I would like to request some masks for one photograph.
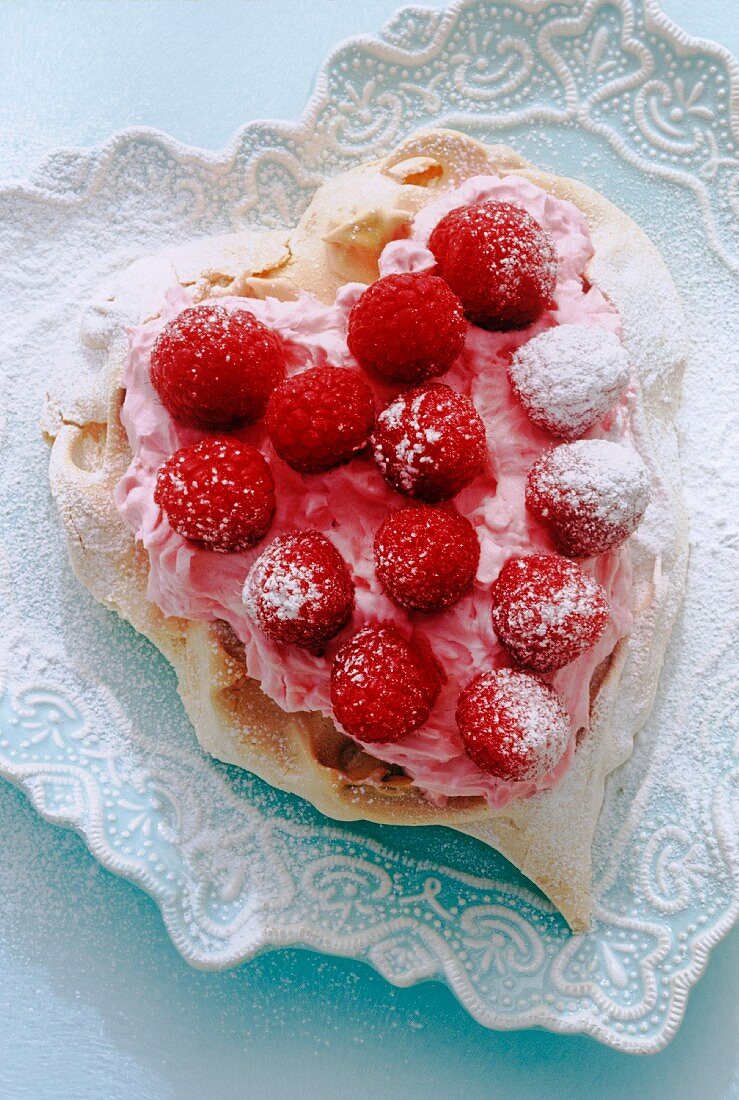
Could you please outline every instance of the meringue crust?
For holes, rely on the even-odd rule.
[[[485,146],[456,131],[430,130],[411,136],[388,156],[345,173],[321,186],[296,228],[207,238],[136,262],[111,291],[115,320],[108,333],[104,368],[98,376],[81,379],[76,393],[48,397],[42,428],[51,445],[50,477],[75,573],[96,599],[122,616],[159,648],[176,669],[182,701],[203,749],[219,759],[249,769],[273,785],[306,798],[330,818],[407,825],[446,825],[476,837],[500,851],[546,894],[576,932],[590,927],[593,871],[591,851],[608,775],[630,756],[634,737],[649,715],[668,639],[682,596],[687,558],[687,525],[682,500],[675,421],[686,342],[681,305],[667,268],[656,248],[634,222],[600,194],[581,183],[539,171],[506,146]],[[416,210],[471,176],[513,171],[577,206],[587,217],[595,251],[585,275],[620,311],[636,394],[633,428],[636,445],[651,474],[653,502],[631,545],[634,580],[634,629],[597,670],[591,685],[590,726],[581,732],[570,769],[555,788],[493,810],[479,797],[451,797],[444,806],[435,805],[397,768],[373,758],[319,714],[286,714],[247,676],[240,643],[225,622],[206,623],[164,616],[147,598],[148,556],[122,521],[114,502],[114,487],[132,460],[128,439],[120,421],[121,376],[128,349],[126,328],[158,312],[165,289],[177,282],[198,287],[198,296],[292,297],[306,289],[328,304],[346,280],[375,278],[381,247],[402,234]]]

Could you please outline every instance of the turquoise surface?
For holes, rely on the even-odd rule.
[[[153,904],[136,889],[100,870],[77,839],[38,820],[22,796],[4,784],[0,789],[0,836],[7,838],[0,876],[0,1096],[5,1097],[225,1097],[359,1097],[443,1095],[462,1090],[467,1097],[560,1096],[734,1097],[739,1091],[736,1057],[739,945],[737,934],[721,945],[692,998],[684,1026],[666,1053],[642,1061],[605,1050],[590,1041],[533,1033],[488,1034],[466,1016],[446,990],[436,984],[395,991],[365,966],[294,951],[278,951],[229,974],[213,975],[192,972],[170,947]],[[320,59],[340,37],[375,29],[394,11],[395,3],[273,3],[16,5],[0,8],[0,40],[9,61],[0,77],[0,150],[5,174],[23,175],[43,152],[61,143],[94,144],[124,124],[153,124],[188,142],[217,148],[242,121],[259,116],[291,117],[300,112]],[[735,5],[715,2],[702,8],[672,2],[664,8],[690,31],[719,39],[739,53]]]

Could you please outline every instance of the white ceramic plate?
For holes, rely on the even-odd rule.
[[[481,0],[438,12],[408,7],[377,38],[348,41],[328,59],[302,122],[247,125],[221,155],[191,150],[153,131],[126,131],[95,152],[64,151],[49,157],[28,185],[0,191],[6,270],[4,316],[12,321],[5,373],[0,575],[5,681],[0,699],[0,771],[27,790],[41,814],[79,830],[102,864],[140,884],[156,899],[177,949],[194,965],[231,966],[274,944],[299,944],[367,960],[395,984],[442,977],[476,1018],[488,1026],[586,1032],[619,1049],[647,1052],[662,1048],[680,1023],[687,992],[703,970],[710,947],[730,926],[737,910],[737,602],[731,555],[736,552],[737,263],[739,156],[730,120],[731,86],[738,74],[721,48],[688,39],[647,4],[646,16],[637,0],[509,0],[504,5]],[[659,244],[683,293],[696,345],[684,388],[683,446],[686,486],[693,517],[692,562],[684,611],[673,638],[652,718],[628,764],[611,778],[596,843],[596,921],[592,933],[574,938],[544,898],[497,854],[451,831],[334,826],[302,802],[202,756],[183,714],[168,666],[141,637],[90,600],[71,575],[46,484],[46,454],[36,426],[46,384],[59,362],[92,365],[109,315],[99,288],[129,261],[168,242],[249,225],[293,224],[322,178],[388,148],[411,130],[433,121],[455,125],[481,138],[504,140],[547,169],[583,178],[633,215]]]

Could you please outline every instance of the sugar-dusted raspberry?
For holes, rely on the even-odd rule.
[[[388,483],[398,491],[428,502],[435,502],[450,499],[471,481],[482,469],[486,454],[485,426],[471,401],[442,384],[430,384],[400,395],[391,401],[379,416],[372,440],[375,460]]]
[[[221,305],[204,304],[185,309],[166,325],[156,340],[151,355],[151,380],[163,404],[173,417],[187,424],[207,428],[230,428],[255,421],[263,415],[269,395],[285,375],[285,356],[280,338],[244,308],[230,310]]]
[[[493,628],[500,641],[517,665],[541,673],[551,672],[561,668],[592,647],[603,633],[609,620],[609,607],[603,587],[573,562],[558,555],[540,554],[509,558],[491,587]]]
[[[437,260],[436,271],[460,298],[468,318],[482,327],[494,330],[504,330],[524,327],[536,320],[550,304],[556,281],[557,252],[551,235],[521,207],[505,202],[486,200],[454,209],[439,221],[429,238],[429,248]]]
[[[344,368],[326,366],[312,368],[287,379],[272,394],[267,405],[266,426],[276,453],[294,469],[303,473],[317,473],[346,462],[367,445],[375,420],[375,411],[372,393],[367,385],[355,371]]]
[[[533,465],[528,475],[526,487],[526,506],[533,516],[549,530],[558,549],[566,555],[578,557],[600,554],[620,545],[634,532],[640,523],[650,499],[649,470],[636,452],[609,441],[593,439],[562,444],[543,454]]]
[[[393,601],[404,608],[426,611],[438,611],[453,605],[471,588],[480,558],[480,545],[472,523],[457,513],[423,505],[401,508],[390,514],[378,530],[374,542],[374,553],[377,575],[385,590]]]
[[[551,773],[567,748],[570,736],[570,720],[556,691],[536,677],[524,672],[502,669],[481,673],[460,694],[456,714],[457,724],[467,753],[480,770],[499,778],[510,781],[537,781]]]
[[[597,326],[578,324],[563,324],[544,331],[519,347],[514,354],[508,367],[508,377],[515,394],[532,422],[542,429],[558,437],[569,440],[576,439],[604,418],[626,387],[629,377],[628,356],[617,336]]]
[[[246,549],[259,541],[270,527],[275,511],[274,483],[268,463],[256,447],[228,438],[209,439],[176,451],[159,469],[154,497],[173,529],[185,538],[216,551],[232,551]]]
[[[337,634],[348,621],[354,606],[354,585],[345,561],[329,539],[317,531],[303,530],[278,536],[261,554],[252,565],[243,588],[243,598],[249,618],[273,641],[313,649],[319,648]]]
[[[356,302],[349,315],[347,339],[350,352],[362,366],[385,381],[405,383],[417,383],[445,373],[462,350],[467,327],[461,302],[442,279],[426,273],[405,273],[385,276],[372,283]]]
[[[335,717],[348,734],[363,742],[388,742],[399,741],[425,723],[438,696],[441,683],[440,675],[430,653],[406,641],[395,628],[388,626],[367,626],[354,635],[336,654],[331,675],[331,699]]]

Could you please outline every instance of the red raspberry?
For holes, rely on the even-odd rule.
[[[428,502],[435,502],[450,499],[471,481],[482,469],[486,454],[485,426],[471,401],[442,384],[431,384],[397,396],[379,415],[373,438],[374,457],[386,480],[396,490]]]
[[[350,352],[362,366],[385,381],[407,383],[417,383],[446,372],[464,347],[466,324],[461,302],[442,279],[426,273],[404,273],[382,277],[371,284],[354,305],[349,315],[347,339]]]
[[[186,309],[166,325],[155,342],[151,355],[151,381],[165,407],[173,417],[187,424],[205,428],[232,428],[258,419],[263,415],[269,395],[284,377],[285,361],[283,346],[278,336],[255,318],[247,309],[228,310],[222,305],[206,304]]]
[[[272,394],[267,405],[266,426],[277,454],[294,469],[303,473],[317,473],[346,462],[367,445],[375,421],[375,412],[372,394],[365,382],[352,370],[328,366],[312,368],[285,381]]]
[[[440,675],[430,654],[409,643],[392,627],[377,627],[367,626],[354,635],[337,653],[331,673],[331,699],[336,719],[351,736],[363,742],[386,742],[399,741],[422,725],[427,719],[440,691]]]
[[[468,318],[484,328],[499,330],[525,327],[537,319],[550,304],[556,281],[557,255],[552,236],[523,209],[510,203],[488,200],[454,209],[439,221],[430,237],[429,246],[437,261],[437,272],[460,298]]]
[[[628,354],[616,335],[595,325],[565,323],[545,330],[519,346],[514,353],[508,367],[508,378],[514,392],[530,420],[541,429],[561,438],[573,440],[604,419],[627,385],[629,377]]]
[[[481,770],[498,778],[514,782],[538,780],[551,773],[567,748],[570,736],[569,718],[556,691],[536,677],[523,672],[502,669],[483,673],[474,679],[459,696],[456,719],[466,752]]]
[[[261,452],[251,445],[231,439],[203,439],[197,444],[181,448],[162,465],[158,472],[154,498],[175,530],[185,538],[216,551],[233,551],[248,548],[260,540],[269,528],[275,512],[274,482],[267,462]]]
[[[528,475],[526,487],[526,505],[533,516],[549,530],[559,550],[570,556],[588,556],[602,553],[622,544],[639,525],[650,499],[650,483],[647,468],[636,452],[609,441],[593,439],[563,444],[543,454],[533,465]]]
[[[453,605],[471,588],[479,562],[480,546],[472,524],[465,518],[457,513],[421,505],[401,509],[392,513],[379,528],[374,541],[374,552],[377,575],[390,598],[401,607],[425,611],[438,611]]]
[[[542,554],[510,558],[491,587],[493,627],[501,643],[518,665],[540,673],[555,671],[572,661],[594,645],[605,629],[609,619],[609,607],[603,587],[573,562],[559,556]]]
[[[349,619],[354,606],[354,585],[345,561],[328,538],[316,531],[297,531],[277,537],[258,557],[249,571],[243,590],[243,599],[250,618],[272,641],[313,649],[321,647],[339,632]]]

